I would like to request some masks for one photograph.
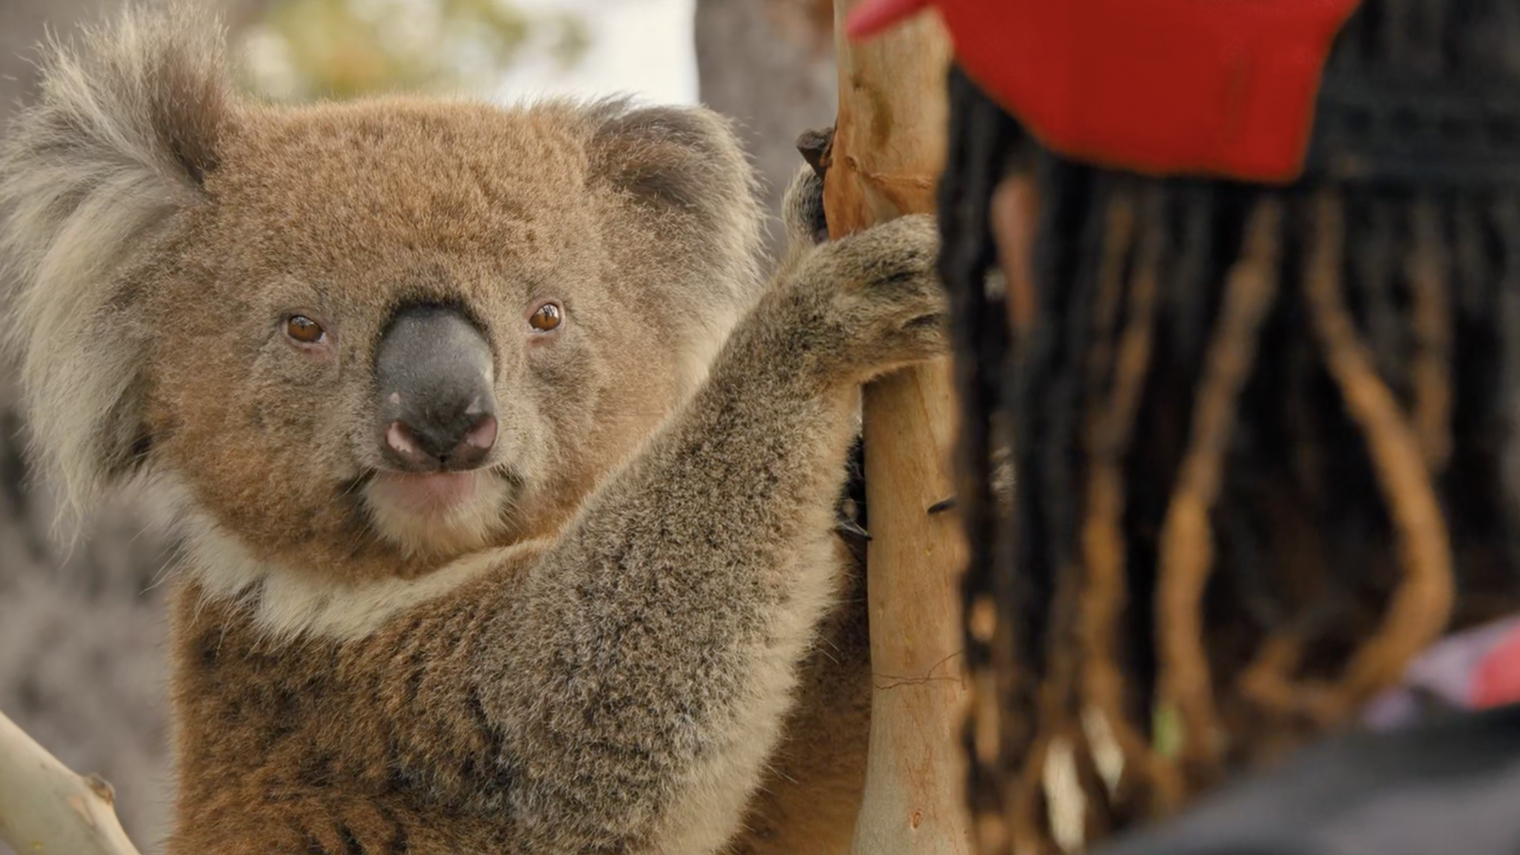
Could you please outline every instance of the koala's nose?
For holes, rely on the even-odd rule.
[[[498,429],[493,391],[494,359],[488,343],[477,327],[457,309],[437,306],[411,306],[394,315],[377,348],[374,373],[379,399],[379,437],[382,454],[389,464],[409,472],[458,471],[476,468],[486,460],[496,440]]]

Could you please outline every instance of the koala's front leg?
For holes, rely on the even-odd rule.
[[[839,582],[831,555],[835,508],[855,427],[857,385],[879,373],[942,353],[944,300],[933,272],[937,241],[932,220],[915,216],[818,248],[797,262],[737,328],[698,395],[590,499],[577,520],[522,581],[519,598],[502,604],[485,636],[508,642],[483,648],[481,667],[507,676],[482,698],[486,714],[499,723],[520,778],[513,799],[524,851],[625,851],[699,855],[718,849],[732,835],[777,738],[801,660]]]

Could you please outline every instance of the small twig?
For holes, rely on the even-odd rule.
[[[45,855],[140,855],[120,825],[113,806],[114,796],[110,786],[97,775],[77,776],[4,715],[0,713],[0,838],[18,853]]]

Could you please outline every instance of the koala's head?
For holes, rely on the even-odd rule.
[[[750,169],[726,123],[704,110],[554,102],[519,108],[394,98],[296,107],[266,106],[236,95],[223,74],[221,29],[173,8],[127,14],[71,47],[48,48],[40,98],[10,128],[0,160],[0,203],[8,208],[2,236],[15,286],[8,310],[36,449],[69,498],[81,506],[136,474],[172,483],[198,514],[269,562],[347,576],[422,572],[466,550],[533,534],[561,519],[695,387],[731,326],[758,296],[759,212]]]

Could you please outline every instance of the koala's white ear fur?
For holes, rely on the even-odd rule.
[[[35,103],[15,117],[0,150],[0,251],[7,265],[7,343],[21,362],[21,377],[34,446],[50,476],[58,480],[69,510],[85,511],[103,490],[134,472],[148,442],[143,417],[146,332],[132,316],[134,299],[125,273],[136,253],[180,211],[204,201],[203,179],[217,167],[218,140],[232,95],[225,81],[223,29],[188,5],[128,9],[102,27],[85,29],[74,46],[51,41],[42,49],[40,91]]]

